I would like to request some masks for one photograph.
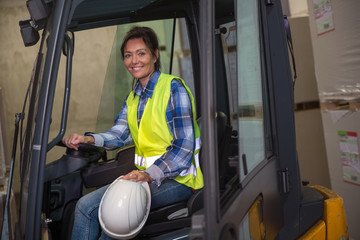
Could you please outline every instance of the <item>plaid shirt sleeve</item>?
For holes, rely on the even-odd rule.
[[[165,178],[169,178],[171,179],[177,177],[181,171],[190,167],[192,160],[195,147],[195,135],[193,123],[193,119],[192,104],[187,91],[179,80],[174,79],[171,84],[171,92],[166,114],[167,124],[170,131],[173,136],[173,140],[171,144],[167,149],[168,151],[151,166],[146,171],[153,179],[155,184],[160,185]]]
[[[95,141],[95,146],[103,147],[107,150],[112,150],[129,144],[132,142],[132,138],[128,125],[127,115],[127,111],[126,98],[123,106],[115,121],[114,125],[107,131],[105,133],[93,134],[89,134],[94,137]]]

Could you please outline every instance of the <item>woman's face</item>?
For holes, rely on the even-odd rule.
[[[151,75],[154,71],[154,64],[157,59],[151,52],[142,39],[143,38],[129,39],[124,48],[124,62],[125,66],[134,78],[138,79],[144,88]],[[155,53],[158,54],[158,51]]]

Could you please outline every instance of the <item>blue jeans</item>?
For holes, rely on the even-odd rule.
[[[104,186],[80,198],[76,206],[74,224],[72,234],[72,239],[77,240],[84,239],[88,240],[93,239],[113,239],[106,235],[101,230],[98,218],[98,210],[101,199],[108,186]],[[173,180],[164,180],[159,188],[153,184],[149,184],[151,195],[151,209],[157,208],[188,199],[192,193],[192,189]]]

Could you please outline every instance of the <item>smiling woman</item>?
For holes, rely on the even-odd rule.
[[[187,200],[192,195],[192,191],[203,188],[203,180],[198,159],[200,144],[200,132],[196,120],[195,106],[194,99],[190,90],[181,78],[160,72],[159,46],[157,36],[151,28],[145,27],[133,27],[126,35],[121,46],[121,51],[125,67],[136,81],[133,89],[127,97],[120,112],[117,117],[113,126],[107,132],[96,134],[80,135],[75,133],[63,138],[63,143],[69,148],[78,148],[79,144],[86,143],[112,150],[122,147],[134,142],[135,146],[135,165],[138,171],[133,171],[119,178],[139,182],[148,182],[150,186],[152,209]],[[105,234],[97,230],[84,234],[84,229],[99,229],[98,210],[99,203],[108,187],[104,186],[82,197],[76,204],[74,225],[72,233],[72,239],[92,239]]]

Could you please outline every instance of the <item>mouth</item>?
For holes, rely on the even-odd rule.
[[[137,71],[141,69],[141,67],[132,67],[133,72],[134,71]]]

